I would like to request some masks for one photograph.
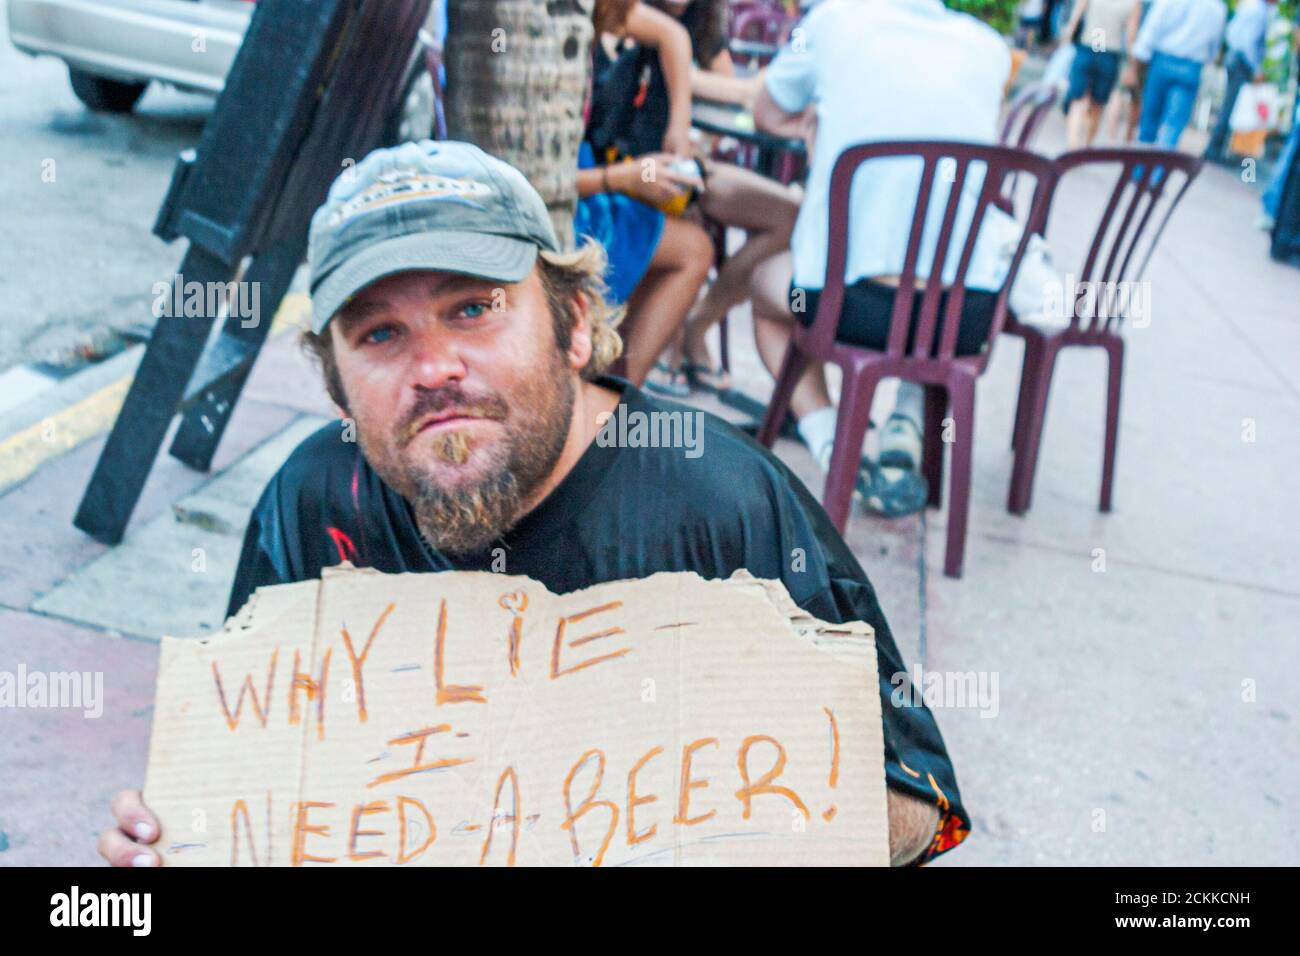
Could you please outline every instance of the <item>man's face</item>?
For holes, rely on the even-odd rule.
[[[336,366],[364,455],[379,475],[412,504],[421,530],[433,546],[456,555],[482,550],[517,521],[527,498],[552,471],[569,434],[578,371],[591,353],[584,327],[576,328],[568,351],[560,351],[544,288],[536,268],[523,282],[511,285],[447,273],[415,272],[386,277],[363,289],[330,323]]]

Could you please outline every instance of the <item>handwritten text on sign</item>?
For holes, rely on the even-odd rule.
[[[727,581],[706,581],[692,574],[662,574],[556,596],[531,579],[481,573],[386,575],[344,567],[315,581],[264,589],[224,633],[206,640],[164,640],[145,800],[165,824],[161,846],[167,865],[416,865],[680,863],[886,863],[887,839],[879,700],[871,629],[861,623],[832,628],[801,614],[780,585],[740,574]]]

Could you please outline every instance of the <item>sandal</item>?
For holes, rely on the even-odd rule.
[[[675,370],[662,360],[657,360],[643,386],[648,390],[661,395],[676,398],[685,398],[691,395],[691,387],[689,376],[682,365]],[[657,379],[652,377],[657,372],[666,377]]]
[[[731,391],[730,373],[720,365],[713,367],[684,358],[682,366],[688,382],[692,387],[699,388],[719,394]]]

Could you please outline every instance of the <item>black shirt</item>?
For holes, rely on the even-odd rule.
[[[420,535],[409,503],[381,480],[337,422],[325,426],[301,443],[270,482],[251,516],[227,612],[234,615],[259,586],[318,578],[322,568],[346,561],[390,573],[488,569],[532,577],[558,594],[610,581],[645,577],[659,571],[694,571],[706,578],[725,578],[741,567],[760,578],[780,579],[801,608],[827,622],[864,621],[875,629],[888,785],[936,804],[942,813],[939,829],[923,860],[960,843],[971,828],[940,733],[928,708],[893,705],[891,677],[905,669],[870,581],[816,500],[780,460],[728,423],[692,408],[654,399],[621,379],[605,378],[599,383],[621,393],[625,413],[677,412],[702,416],[702,454],[689,458],[685,448],[619,447],[593,442],[562,482],[512,529],[478,555],[453,558],[431,549]]]

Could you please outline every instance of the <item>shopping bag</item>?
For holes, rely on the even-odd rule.
[[[1279,96],[1277,88],[1271,84],[1263,83],[1251,83],[1241,87],[1229,118],[1229,126],[1233,132],[1247,133],[1257,130],[1272,130],[1276,125],[1279,107]]]

